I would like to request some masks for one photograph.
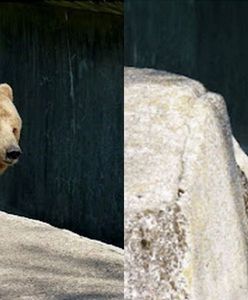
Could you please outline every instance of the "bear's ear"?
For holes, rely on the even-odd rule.
[[[13,101],[13,91],[11,87],[6,83],[2,83],[4,84],[0,84],[0,92],[7,96],[7,97]]]

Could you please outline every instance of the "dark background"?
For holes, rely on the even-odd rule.
[[[16,106],[23,120],[23,127],[21,145],[24,153],[17,165],[6,172],[0,179],[0,210],[45,221],[59,227],[66,228],[85,236],[121,246],[123,245],[123,40],[123,16],[118,13],[90,11],[44,4],[0,3],[0,82],[7,82],[13,87]]]
[[[220,1],[216,0],[210,1],[184,0],[125,0],[125,64],[129,66],[157,68],[185,75],[201,81],[209,90],[222,94],[226,99],[234,134],[241,143],[243,148],[248,152],[248,1]]]

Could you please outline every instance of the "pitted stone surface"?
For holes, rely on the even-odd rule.
[[[171,295],[172,299],[187,299],[187,293],[185,280],[182,274],[182,266],[187,246],[184,225],[185,227],[185,219],[181,212],[180,208],[175,202],[174,206],[168,207],[164,210],[160,210],[156,209],[152,210],[147,209],[139,213],[133,214],[126,224],[126,239],[128,242],[126,249],[126,270],[132,269],[136,282],[135,299],[156,299],[157,295],[162,295],[165,291]],[[142,267],[143,272],[134,272]]]
[[[199,83],[185,77],[155,70],[126,68],[125,73],[125,299],[190,300],[248,300],[247,239],[247,221],[244,202],[244,191],[240,174],[235,157],[231,130],[224,100],[221,96],[209,92]]]

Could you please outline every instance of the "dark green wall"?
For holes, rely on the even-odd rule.
[[[234,133],[244,148],[248,151],[248,32],[248,1],[229,1],[165,0],[125,0],[125,65],[156,68],[186,75],[201,81],[207,88],[223,95],[227,102]]]
[[[123,21],[122,16],[67,9],[54,6],[23,4],[0,4],[0,82],[8,82],[14,89],[15,103],[23,120],[23,127],[21,145],[24,153],[18,164],[0,178],[0,209],[9,212],[45,221],[57,226],[69,229],[85,236],[119,245],[123,245],[123,94]]]

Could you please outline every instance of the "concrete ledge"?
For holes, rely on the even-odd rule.
[[[37,221],[0,212],[0,299],[6,300],[23,299],[28,299],[32,300],[45,299],[68,300],[73,299],[123,299],[123,250],[100,242],[81,237],[69,231],[58,229],[47,224]]]
[[[125,295],[126,299],[201,300],[248,300],[247,237],[247,219],[245,211],[244,195],[245,191],[241,174],[235,157],[232,134],[224,99],[219,95],[209,92],[198,82],[185,77],[161,71],[145,69],[126,68],[125,73]]]

